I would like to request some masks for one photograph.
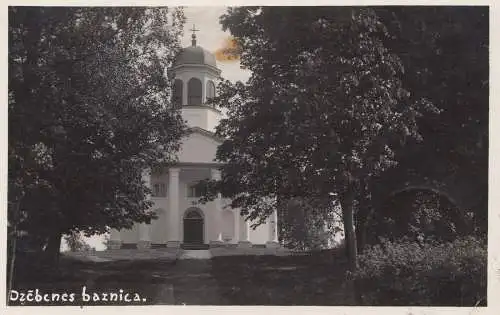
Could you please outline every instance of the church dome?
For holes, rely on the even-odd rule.
[[[194,46],[184,47],[178,55],[174,63],[174,66],[185,65],[204,65],[216,68],[216,59],[214,55],[208,51],[199,46],[193,45]]]

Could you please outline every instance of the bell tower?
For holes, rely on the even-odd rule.
[[[178,108],[181,108],[183,118],[187,123],[189,127],[198,127],[213,133],[222,116],[220,110],[211,105],[206,104],[208,100],[216,95],[216,83],[220,77],[221,70],[217,68],[215,56],[208,51],[197,45],[196,31],[200,31],[193,24],[192,33],[192,41],[191,46],[183,48],[176,58],[172,69],[175,78],[174,85],[174,102]]]

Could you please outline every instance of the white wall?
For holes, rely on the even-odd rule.
[[[212,110],[207,110],[207,129],[205,129],[214,133],[217,126],[218,124],[219,126],[220,121],[222,118],[222,113]]]
[[[137,243],[139,239],[138,226],[136,223],[132,228],[133,229],[126,229],[120,230],[120,236],[123,243]]]
[[[150,227],[151,242],[154,244],[160,244],[164,243],[168,236],[168,225],[169,227],[168,217],[166,212],[166,208],[156,208],[156,212],[158,216],[158,219],[152,221]]]
[[[178,154],[178,158],[180,162],[195,163],[207,163],[213,162],[215,157],[217,148],[220,143],[213,139],[209,137],[196,132],[189,134],[189,137],[185,138],[183,142],[180,150]]]
[[[205,220],[204,225],[204,240],[206,244],[211,240],[216,239],[218,231],[215,227],[214,207],[212,202],[201,204],[197,203],[199,198],[188,198],[188,187],[193,184],[201,180],[210,178],[211,174],[209,167],[203,168],[193,166],[192,168],[182,168],[179,177],[179,221],[171,224],[176,224],[180,227],[179,232],[178,239],[183,242],[183,218],[186,210],[192,207],[197,207],[202,211]],[[185,139],[178,156],[180,162],[189,163],[204,163],[211,162],[215,156],[216,151],[219,144],[216,140],[202,134],[195,132]],[[160,244],[165,243],[167,239],[169,222],[167,213],[169,208],[168,195],[169,188],[168,171],[160,175],[153,175],[151,179],[151,185],[158,183],[162,183],[166,185],[167,189],[167,196],[163,197],[152,197],[154,204],[153,209],[159,214],[159,218],[153,221],[150,227],[150,234],[152,243]],[[232,238],[231,242],[235,242],[234,211],[230,209],[222,210],[221,216],[221,220],[224,224],[222,229],[223,237]],[[259,226],[256,230],[250,229],[250,241],[255,244],[265,244],[270,238],[269,223]],[[138,226],[136,225],[132,230],[120,232],[121,238],[124,243],[137,243],[139,239]],[[231,200],[222,200],[221,208],[229,204]]]
[[[187,190],[190,184],[210,177],[210,168],[198,169],[192,168],[190,169],[181,169],[179,179],[180,183],[179,192],[179,210],[180,212],[178,225],[179,227],[179,240],[183,242],[183,218],[186,211],[192,207],[196,207],[202,211],[204,218],[204,242],[208,244],[210,240],[216,239],[218,231],[215,227],[215,221],[213,203],[201,204],[197,202],[198,198],[191,198],[187,197]],[[168,208],[168,197],[153,197],[154,204],[153,209],[159,212],[159,219],[151,222],[150,229],[151,242],[155,244],[162,244],[166,243],[169,223],[167,214]],[[229,208],[222,210],[221,217],[223,224],[222,230],[223,236],[231,238],[231,243],[236,243],[235,234],[236,230],[234,224],[234,210]],[[255,244],[265,244],[269,239],[269,225],[267,223],[260,226],[255,230],[250,229],[250,241]],[[135,243],[139,242],[138,224],[131,230],[124,230],[120,231],[120,237],[124,243]],[[152,184],[161,182],[167,184],[167,196],[168,196],[168,174],[163,174],[160,176],[153,176],[151,180]],[[230,204],[230,200],[222,200],[221,206]]]
[[[187,125],[191,127],[198,127],[206,130],[211,132],[215,132],[215,127],[219,124],[222,114],[219,112],[212,109],[207,106],[186,106],[182,108],[182,116]]]
[[[269,234],[269,224],[267,221],[266,223],[259,226],[254,230],[251,227],[250,232],[250,241],[254,244],[265,244],[269,239],[270,241]]]
[[[234,225],[235,224],[234,211],[232,211],[228,209],[224,209],[223,211],[222,209],[222,220],[223,224],[222,233],[222,239],[225,240],[234,241],[235,237],[235,231],[236,229]]]

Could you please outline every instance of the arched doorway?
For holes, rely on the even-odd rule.
[[[191,208],[186,211],[183,219],[184,235],[184,244],[204,244],[204,219],[201,210],[195,208]]]

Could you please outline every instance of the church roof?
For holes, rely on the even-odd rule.
[[[214,55],[210,52],[197,45],[196,40],[196,34],[193,32],[197,31],[193,25],[192,45],[182,49],[175,59],[174,66],[187,65],[204,65],[212,67],[217,68],[216,63],[216,59]]]
[[[214,140],[221,143],[225,140],[219,137],[215,135],[215,133],[204,129],[199,127],[191,127],[190,130],[192,132],[198,133],[213,139]]]
[[[205,65],[210,66],[216,68],[216,60],[214,55],[208,51],[199,46],[190,46],[181,50],[175,61],[174,66],[195,64],[198,65]]]

